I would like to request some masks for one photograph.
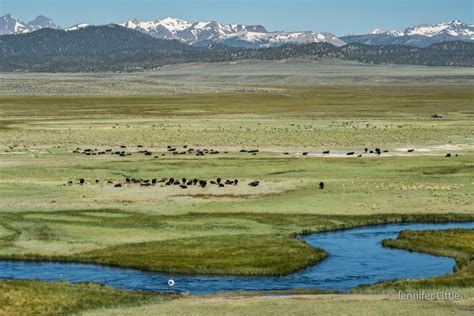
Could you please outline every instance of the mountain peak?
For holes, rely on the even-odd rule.
[[[38,30],[43,28],[60,29],[60,27],[55,24],[51,18],[42,15],[38,15],[34,20],[30,21],[27,25],[28,31],[33,31]]]
[[[384,30],[378,28],[374,29],[371,33],[372,34],[381,34],[385,33]]]

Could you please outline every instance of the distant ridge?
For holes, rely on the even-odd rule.
[[[457,41],[435,44],[425,48],[417,48],[401,45],[387,45],[375,46],[353,43],[340,47],[327,43],[293,44],[285,44],[277,47],[254,49],[230,47],[225,45],[212,43],[204,47],[193,47],[176,40],[157,39],[144,33],[114,24],[102,26],[89,26],[67,31],[51,29],[43,29],[25,34],[0,36],[0,71],[74,72],[113,71],[136,71],[155,68],[167,64],[194,62],[215,62],[251,59],[278,60],[300,58],[312,59],[331,58],[381,64],[407,64],[437,66],[474,66],[474,43]]]
[[[213,44],[221,44],[233,47],[258,48],[275,47],[287,44],[329,43],[335,46],[342,46],[348,43],[358,43],[372,45],[405,45],[417,47],[426,47],[436,43],[450,41],[459,41],[474,42],[474,25],[470,25],[458,20],[433,24],[423,24],[409,27],[399,31],[385,31],[376,28],[372,33],[360,35],[355,34],[339,37],[329,32],[297,31],[299,32],[269,31],[262,25],[226,24],[214,21],[205,21],[191,22],[177,18],[168,17],[160,20],[142,21],[134,19],[118,24],[124,27],[138,31],[159,39],[177,40],[186,44],[199,47],[203,47]],[[8,14],[0,18],[0,35],[11,35],[29,33],[43,28],[62,29],[51,19],[44,16],[39,16],[32,21],[27,23]],[[70,31],[90,26],[87,22],[66,28],[64,29]]]

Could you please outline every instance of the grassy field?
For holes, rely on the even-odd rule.
[[[262,296],[251,294],[221,294],[210,297],[206,296],[161,295],[145,293],[121,291],[93,284],[84,284],[74,285],[64,282],[10,281],[0,281],[0,314],[5,315],[63,315],[67,314],[94,315],[212,315],[275,315],[275,313],[283,315],[312,315],[316,312],[331,315],[398,315],[402,314],[421,315],[471,315],[472,309],[472,299],[474,293],[472,289],[458,290],[462,298],[456,301],[423,300],[402,302],[394,296],[375,294],[301,294],[290,296]]]
[[[158,271],[250,275],[283,275],[315,263],[325,255],[324,250],[312,248],[295,238],[296,234],[370,224],[409,221],[473,220],[474,142],[472,75],[471,69],[371,66],[293,61],[287,63],[191,65],[163,69],[156,73],[138,74],[63,75],[1,74],[0,80],[0,258],[88,262]],[[256,310],[263,314],[278,310],[287,313],[314,309],[341,313],[360,308],[361,314],[387,314],[391,311],[437,311],[441,314],[469,312],[472,301],[448,302],[401,302],[381,297],[364,297],[371,291],[382,293],[391,291],[377,285],[366,292],[328,299],[308,298],[192,298],[122,310],[126,314],[169,314],[178,309],[188,314],[247,313]],[[124,292],[111,301],[109,289],[56,284],[2,282],[10,308],[25,308],[25,314],[36,312],[26,303],[29,291],[62,292],[73,297],[105,296],[103,301],[84,305],[93,308],[140,304],[142,294]],[[78,304],[50,302],[37,310],[55,314],[77,312]],[[205,189],[191,182],[184,189],[177,185],[165,185],[169,178],[207,180]],[[217,178],[240,181],[236,184],[214,185]],[[21,310],[9,309],[9,314],[22,314]],[[169,145],[184,154],[172,154]],[[471,296],[472,287],[460,289]],[[224,75],[232,65],[233,76]],[[143,181],[157,179],[155,186]],[[369,153],[380,147],[382,154]],[[247,184],[257,180],[259,185],[254,187]],[[195,152],[208,149],[202,157]],[[437,112],[443,119],[432,119]],[[243,150],[260,150],[254,154]]]
[[[0,281],[0,315],[56,315],[75,314],[90,309],[105,308],[109,306],[122,307],[144,304],[159,303],[173,299],[173,297],[168,295],[162,295],[134,292],[127,292],[108,288],[94,284],[86,284],[74,285],[64,282],[58,282],[52,283],[33,281]]]
[[[381,85],[399,84],[404,85],[418,84],[435,85],[472,85],[474,80],[474,71],[467,67],[436,67],[389,65],[374,65],[336,60],[287,60],[285,61],[243,61],[227,63],[172,65],[165,66],[158,71],[139,73],[62,74],[4,73],[0,74],[0,95],[7,96],[16,95],[20,96],[31,95],[126,95],[197,93],[207,93],[271,91],[284,90],[286,85]]]
[[[287,297],[227,297],[205,298],[191,298],[176,300],[163,304],[153,304],[136,307],[115,309],[95,310],[84,314],[87,315],[167,315],[177,313],[181,315],[313,315],[317,314],[332,315],[464,315],[472,315],[472,300],[464,299],[456,302],[428,301],[401,301],[397,299],[392,299],[383,295],[299,295]],[[472,296],[473,292],[463,292],[467,297]]]

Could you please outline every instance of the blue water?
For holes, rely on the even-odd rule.
[[[346,230],[312,234],[301,238],[314,247],[322,248],[328,253],[328,257],[318,264],[287,276],[277,277],[250,277],[191,275],[172,275],[176,283],[175,290],[180,291],[188,291],[192,293],[212,293],[226,291],[240,291],[302,289],[321,289],[345,291],[362,284],[370,284],[385,280],[422,278],[452,273],[455,262],[452,258],[439,257],[382,247],[381,240],[388,238],[396,238],[401,230],[426,230],[456,228],[474,228],[474,222],[464,223],[432,224],[394,224],[363,227]],[[87,281],[106,284],[111,287],[130,290],[167,291],[167,281],[171,275],[127,269],[113,268],[87,264],[66,264],[47,262],[36,263],[17,261],[0,261],[0,279],[34,279],[51,281],[56,280],[66,280],[75,283]]]

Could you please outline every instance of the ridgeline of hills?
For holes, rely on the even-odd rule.
[[[303,44],[285,44],[277,47],[259,48],[233,47],[217,43],[211,43],[204,47],[191,46],[179,41],[156,38],[137,30],[113,24],[102,26],[91,26],[68,31],[47,28],[21,34],[0,36],[0,71],[74,72],[91,71],[127,71],[151,69],[167,64],[191,62],[210,62],[233,61],[245,59],[255,59],[274,60],[298,58],[333,58],[371,63],[390,64],[405,64],[439,66],[461,66],[470,67],[474,66],[474,42],[452,41],[434,44],[427,47],[415,47],[403,45],[369,45],[358,43],[336,46],[326,42]]]

